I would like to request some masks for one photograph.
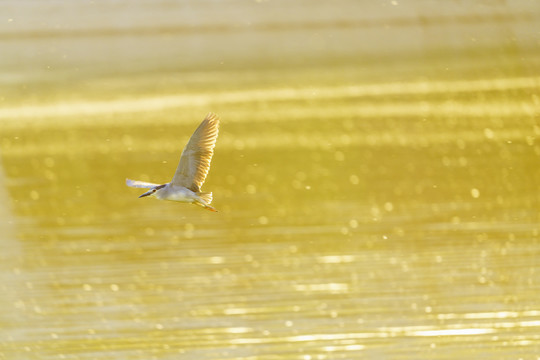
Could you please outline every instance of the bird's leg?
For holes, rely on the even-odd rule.
[[[214,212],[218,212],[218,210],[217,210],[211,206],[204,204],[200,202],[195,201],[195,202],[192,203],[199,206],[200,206],[210,211]]]

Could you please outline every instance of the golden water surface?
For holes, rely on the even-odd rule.
[[[354,60],[293,67],[275,65],[248,70],[231,67],[202,71],[161,71],[103,75],[81,74],[73,84],[61,77],[44,83],[33,79],[26,88],[7,84],[0,109],[0,359],[235,359],[239,360],[390,359],[536,359],[540,354],[540,122],[540,83],[538,53],[516,54],[506,48],[490,50],[454,61],[447,73],[445,53],[359,67]],[[190,205],[136,197],[144,191],[125,187],[125,177],[164,184],[172,178],[182,147],[209,110],[221,115],[222,125],[210,173],[203,189],[214,193],[215,213]]]

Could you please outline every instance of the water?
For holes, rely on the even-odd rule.
[[[64,67],[3,84],[4,94],[0,111],[0,226],[2,249],[0,256],[0,359],[453,359],[457,358],[534,359],[540,354],[539,243],[539,98],[538,57],[534,51],[516,53],[503,45],[451,59],[436,51],[425,56],[370,62],[360,68],[354,59],[328,57],[308,66],[286,66],[271,61],[243,71],[234,64],[218,69],[133,71],[112,74],[100,68],[74,74]],[[185,142],[209,110],[221,114],[222,127],[210,173],[203,190],[213,192],[217,214],[189,205],[136,197],[143,192],[124,186],[125,177],[160,183],[170,181]]]

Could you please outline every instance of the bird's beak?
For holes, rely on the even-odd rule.
[[[153,189],[145,193],[143,193],[143,194],[138,197],[140,198],[145,197],[150,195],[153,194],[154,190],[153,192]]]

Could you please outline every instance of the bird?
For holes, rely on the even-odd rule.
[[[130,187],[151,189],[139,196],[139,198],[151,196],[161,200],[167,200],[195,204],[214,212],[218,211],[210,205],[212,201],[213,197],[211,192],[202,192],[201,188],[208,174],[218,135],[220,120],[219,116],[210,112],[193,133],[182,152],[178,166],[174,175],[170,182],[161,185],[147,182],[128,179],[126,177],[126,185]]]

